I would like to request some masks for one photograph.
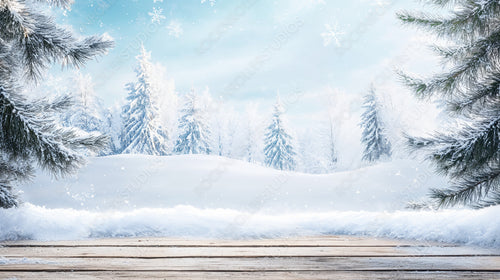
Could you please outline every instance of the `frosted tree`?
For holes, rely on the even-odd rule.
[[[294,170],[296,166],[295,156],[296,156],[292,143],[292,138],[285,127],[285,121],[283,116],[284,110],[279,95],[274,106],[274,110],[271,124],[267,128],[265,135],[265,143],[264,152],[266,165],[281,170]]]
[[[103,113],[103,121],[102,132],[110,137],[110,139],[108,147],[102,151],[101,151],[100,155],[113,155],[121,153],[121,146],[120,139],[122,127],[121,107],[117,105],[113,106],[105,109]]]
[[[91,150],[96,151],[105,146],[108,138],[97,133],[85,133],[79,129],[64,127],[59,124],[59,115],[71,105],[69,97],[60,97],[50,102],[45,99],[29,99],[28,94],[23,86],[40,81],[50,65],[54,62],[78,67],[97,55],[105,53],[108,48],[112,47],[113,42],[105,36],[95,36],[83,38],[75,36],[68,30],[58,26],[51,17],[41,11],[40,3],[50,4],[68,9],[72,1],[34,1],[6,0],[0,2],[0,174],[0,207],[9,208],[17,205],[16,198],[12,191],[12,184],[17,181],[30,178],[33,173],[34,164],[56,176],[62,176],[76,171],[85,162],[82,151]]]
[[[128,92],[127,101],[122,110],[123,124],[123,130],[120,138],[122,153],[127,154],[135,154],[164,155],[168,154],[168,135],[161,122],[158,105],[159,93],[159,86],[154,73],[155,68],[151,61],[151,54],[142,47],[141,53],[137,58],[139,64],[135,71],[137,77],[137,81],[126,85]]]
[[[186,101],[184,107],[181,111],[181,117],[179,121],[179,136],[175,146],[174,152],[178,154],[211,154],[211,146],[210,142],[211,134],[207,116],[199,96],[195,92],[193,88],[190,93],[186,97]]]
[[[237,154],[236,142],[235,137],[237,137],[240,122],[238,114],[234,110],[234,109],[222,100],[217,101],[219,102],[212,102],[213,106],[211,112],[212,119],[210,127],[211,129],[212,140],[211,141],[213,145],[212,152],[220,156],[233,157]]]
[[[489,205],[500,204],[498,193],[500,192],[500,79],[499,49],[500,39],[500,26],[498,22],[500,15],[500,2],[496,0],[433,0],[429,1],[433,7],[446,9],[443,16],[437,16],[433,14],[403,12],[398,15],[403,23],[413,25],[429,31],[446,40],[447,44],[433,47],[445,65],[443,72],[425,79],[416,78],[401,72],[404,82],[421,98],[441,98],[448,104],[447,111],[463,123],[456,124],[447,132],[436,133],[428,137],[409,137],[409,143],[412,148],[428,152],[430,160],[435,163],[439,172],[445,174],[450,180],[451,186],[447,189],[434,189],[432,196],[442,206],[460,203],[473,204],[485,202]]]
[[[330,171],[334,169],[335,169],[338,160],[336,148],[335,130],[333,113],[332,112],[330,107],[328,113],[327,133],[326,150],[327,162],[328,170]]]
[[[328,170],[327,154],[325,154],[324,146],[320,144],[325,141],[323,141],[322,137],[317,137],[320,133],[315,129],[309,127],[304,131],[298,135],[298,144],[297,163],[297,167],[296,169],[302,171],[300,172],[317,174],[324,173]]]
[[[365,97],[363,105],[364,111],[362,115],[362,119],[361,126],[363,131],[361,140],[365,147],[363,154],[363,160],[373,162],[385,157],[390,157],[392,153],[391,150],[391,145],[385,133],[384,125],[380,117],[380,107],[373,86]]]
[[[258,162],[262,160],[263,143],[262,142],[264,125],[263,127],[262,122],[262,118],[259,112],[257,104],[248,104],[245,113],[243,129],[243,136],[241,140],[243,150],[242,155],[243,159],[249,162]]]
[[[73,87],[72,92],[72,96],[74,100],[74,104],[71,109],[63,116],[63,123],[68,126],[76,127],[88,132],[98,131],[103,132],[104,119],[102,105],[100,101],[95,94],[91,76],[89,74],[84,75],[78,72],[74,75],[72,83]]]

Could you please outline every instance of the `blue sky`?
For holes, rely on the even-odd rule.
[[[397,80],[394,70],[399,68],[429,75],[438,65],[426,46],[432,38],[412,28],[402,26],[396,18],[396,12],[406,9],[423,9],[417,0],[363,0],[341,1],[315,0],[277,0],[273,1],[255,0],[146,0],[77,0],[71,10],[58,16],[60,21],[83,35],[107,33],[115,39],[116,47],[107,55],[89,63],[82,71],[91,75],[95,84],[95,91],[107,106],[122,104],[126,96],[125,84],[135,81],[136,59],[142,44],[152,53],[152,60],[163,65],[166,69],[168,78],[175,81],[176,92],[185,94],[193,87],[202,90],[208,87],[213,97],[233,107],[236,111],[243,112],[248,105],[258,104],[258,111],[264,119],[271,114],[272,106],[279,91],[293,130],[299,135],[320,135],[324,133],[329,114],[334,121],[337,149],[344,151],[343,157],[356,163],[362,149],[359,142],[361,131],[359,126],[363,99],[372,82],[384,107],[383,113],[393,141],[399,141],[403,132],[416,133],[427,132],[435,129],[439,112],[434,105],[419,101]]]
[[[124,84],[134,79],[133,70],[141,42],[151,51],[153,60],[164,65],[169,76],[175,80],[177,92],[184,92],[193,86],[200,88],[208,86],[213,95],[237,102],[274,99],[277,89],[284,96],[298,90],[305,92],[318,91],[327,86],[355,94],[364,93],[376,74],[386,67],[384,63],[404,51],[416,31],[408,28],[402,28],[395,18],[395,11],[416,6],[411,0],[358,0],[350,1],[304,0],[275,1],[249,0],[238,1],[218,0],[214,2],[195,0],[93,0],[89,1],[77,1],[62,20],[83,35],[109,33],[116,41],[116,46],[107,56],[89,64],[84,71],[93,75],[96,90],[108,104],[125,96]],[[153,23],[152,14],[155,8],[162,15]],[[334,33],[326,43],[327,24]],[[173,26],[179,27],[177,33],[171,31]]]

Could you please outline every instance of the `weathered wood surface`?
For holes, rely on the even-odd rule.
[[[340,236],[308,237],[264,240],[191,240],[160,238],[139,238],[46,242],[26,241],[0,242],[0,279],[215,279],[221,279],[229,277],[233,279],[500,279],[500,250],[433,243]]]

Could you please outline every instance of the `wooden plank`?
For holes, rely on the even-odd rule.
[[[0,248],[0,256],[9,258],[16,257],[22,257],[35,258],[33,257],[82,258],[96,257],[103,258],[109,257],[122,258],[177,258],[200,257],[226,257],[224,258],[237,257],[313,257],[317,256],[326,257],[338,257],[405,256],[500,256],[500,250],[494,250],[481,248],[459,247],[393,247],[388,247],[270,247],[179,247],[67,247],[6,247]]]
[[[175,238],[123,238],[101,239],[91,239],[72,241],[33,241],[29,240],[19,241],[8,241],[0,242],[0,246],[7,247],[51,247],[55,246],[62,247],[109,247],[132,246],[157,247],[339,247],[386,247],[390,246],[399,247],[412,246],[410,247],[420,246],[424,247],[429,246],[454,247],[457,245],[451,244],[446,244],[435,242],[404,240],[395,240],[379,238],[372,238],[348,236],[321,236],[319,237],[297,237],[291,238],[269,239],[233,240],[195,240]]]
[[[127,272],[117,271],[119,272],[76,272],[54,273],[38,272],[40,273],[26,272],[0,272],[0,279],[52,280],[57,279],[74,279],[78,280],[89,279],[98,279],[102,280],[107,279],[179,279],[202,280],[230,279],[235,280],[251,279],[280,280],[287,279],[306,280],[329,280],[333,279],[354,280],[380,280],[385,279],[408,280],[421,280],[426,279],[445,280],[496,280],[500,279],[500,273],[480,272],[354,272],[283,272],[225,273],[203,272]]]
[[[15,258],[7,259],[5,265],[0,265],[0,271],[38,271],[42,272],[73,271],[153,271],[157,270],[172,271],[205,271],[238,272],[267,271],[273,272],[300,271],[471,271],[500,272],[500,257],[369,257],[365,258],[355,257],[294,257],[288,258],[272,257],[251,259],[245,258],[168,258],[146,259],[96,258],[47,258],[31,259]]]

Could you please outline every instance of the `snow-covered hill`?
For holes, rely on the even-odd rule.
[[[49,175],[38,174],[34,182],[23,187],[24,193],[22,197],[24,201],[53,208],[57,207],[93,210],[122,209],[122,210],[146,207],[173,207],[179,205],[188,205],[200,208],[226,208],[248,211],[276,210],[290,212],[340,210],[403,210],[408,201],[424,199],[430,187],[445,185],[445,180],[434,175],[428,167],[409,160],[384,163],[356,170],[325,175],[313,175],[280,171],[241,161],[219,157],[198,155],[189,155],[162,157],[135,155],[120,155],[91,159],[89,164],[76,176],[58,181],[53,180]]]
[[[22,187],[24,204],[19,209],[0,210],[0,239],[32,238],[44,240],[126,236],[165,236],[207,238],[249,238],[327,234],[352,234],[464,243],[500,247],[500,206],[480,210],[463,209],[439,211],[413,211],[404,209],[407,201],[423,199],[429,187],[445,185],[444,179],[434,176],[429,168],[412,161],[396,161],[384,163],[353,171],[324,175],[312,175],[282,172],[239,161],[210,156],[183,156],[159,157],[122,155],[110,157],[94,158],[77,176],[56,182],[42,173],[33,182]]]

